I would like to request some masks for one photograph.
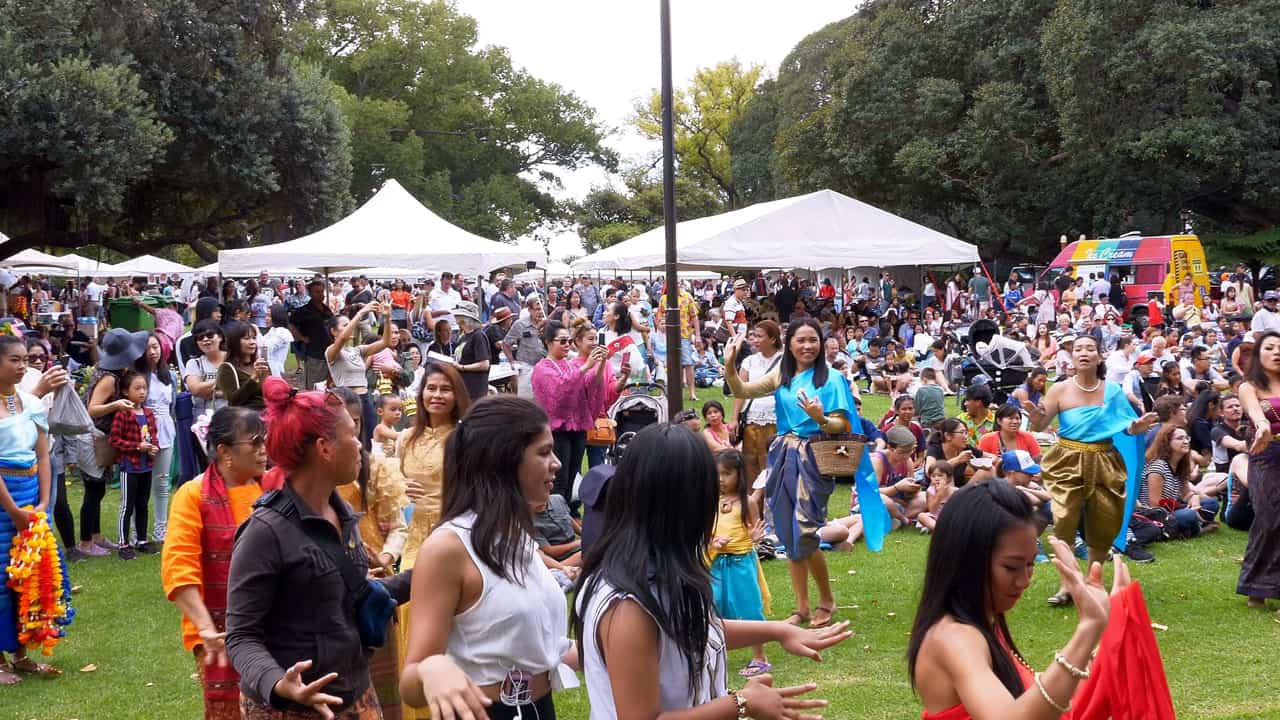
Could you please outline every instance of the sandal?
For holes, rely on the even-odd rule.
[[[57,677],[62,675],[61,671],[51,665],[37,662],[28,657],[25,657],[19,660],[15,660],[12,664],[12,668],[18,672],[44,677]]]
[[[1070,607],[1074,602],[1070,594],[1066,590],[1061,590],[1049,597],[1047,601],[1050,606],[1061,608]]]
[[[824,628],[830,625],[834,619],[834,606],[830,607],[818,605],[814,612],[814,616],[808,627],[812,629],[819,629]],[[826,615],[825,619],[819,619],[822,614]]]
[[[769,662],[757,659],[753,659],[738,672],[740,676],[746,678],[755,677],[770,672],[773,666]]]
[[[794,612],[783,621],[783,622],[790,625],[799,626],[810,623],[810,616],[806,613]]]
[[[15,673],[11,664],[5,663],[0,663],[0,686],[11,686],[22,682],[23,678]]]
[[[1266,609],[1267,607],[1266,599],[1248,598],[1247,603],[1247,607],[1250,609]]]

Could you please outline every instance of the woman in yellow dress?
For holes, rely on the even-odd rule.
[[[413,426],[402,431],[397,441],[394,460],[404,478],[405,493],[414,504],[400,565],[401,572],[413,569],[420,547],[439,520],[442,506],[444,453],[446,440],[470,406],[471,400],[461,376],[453,366],[441,363],[427,362],[417,400],[419,409]],[[409,602],[399,608],[400,617],[398,637],[400,657],[404,657],[407,650],[409,633]],[[430,715],[426,709],[415,709],[404,704],[402,711],[403,718],[426,718]]]

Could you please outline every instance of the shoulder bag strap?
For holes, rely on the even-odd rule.
[[[353,610],[367,581],[366,577],[360,574],[354,563],[342,548],[340,538],[336,539],[327,533],[307,526],[296,513],[286,513],[280,510],[285,500],[284,494],[277,492],[266,505],[296,525],[338,568],[342,576],[349,600]]]
[[[740,426],[745,423],[749,410],[754,402],[755,398],[750,398],[746,404],[740,412],[739,423]],[[778,357],[770,364],[765,373],[766,376],[774,370],[780,361],[782,353],[779,352]],[[739,429],[739,434],[741,434],[743,430]]]

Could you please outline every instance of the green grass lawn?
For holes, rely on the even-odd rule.
[[[199,718],[202,705],[191,656],[181,648],[178,610],[164,598],[159,584],[159,556],[144,556],[127,563],[111,556],[72,565],[71,580],[84,588],[75,598],[77,617],[52,660],[67,673],[56,680],[29,679],[17,687],[0,689],[0,719],[87,720]],[[1280,645],[1280,627],[1269,613],[1248,611],[1234,590],[1246,534],[1224,529],[1213,536],[1156,546],[1157,563],[1131,566],[1135,578],[1143,584],[1152,620],[1169,628],[1157,633],[1179,718],[1280,718],[1280,674],[1275,671],[1275,654]],[[919,718],[920,708],[906,681],[904,653],[921,583],[928,538],[910,530],[892,534],[883,553],[870,553],[861,545],[851,554],[828,554],[839,607],[838,618],[851,620],[854,638],[827,653],[821,665],[782,656],[775,648],[770,652],[776,684],[820,683],[818,695],[831,701],[826,718]],[[1074,630],[1075,610],[1053,610],[1042,601],[1056,589],[1056,574],[1049,565],[1038,566],[1033,585],[1009,619],[1017,643],[1033,666],[1044,668]],[[794,606],[784,563],[775,560],[764,565],[774,598],[774,618],[784,618]],[[585,691],[578,689],[557,695],[558,715],[570,719],[587,718]],[[103,507],[104,527],[114,528],[118,492],[111,491]],[[848,508],[848,486],[841,487],[830,501],[833,514]],[[878,419],[887,402],[874,396],[866,401],[866,415]],[[731,684],[741,686],[736,671],[749,657],[741,651],[731,658]],[[72,507],[79,508],[79,485],[72,489]],[[94,672],[78,671],[89,664],[97,665]]]

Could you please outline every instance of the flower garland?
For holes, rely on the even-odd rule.
[[[53,649],[65,634],[65,626],[70,623],[75,613],[70,604],[70,592],[64,581],[61,561],[56,540],[49,526],[47,514],[42,511],[32,513],[28,527],[15,535],[10,550],[7,585],[18,597],[18,641],[29,650],[40,648],[44,656],[52,655]]]

